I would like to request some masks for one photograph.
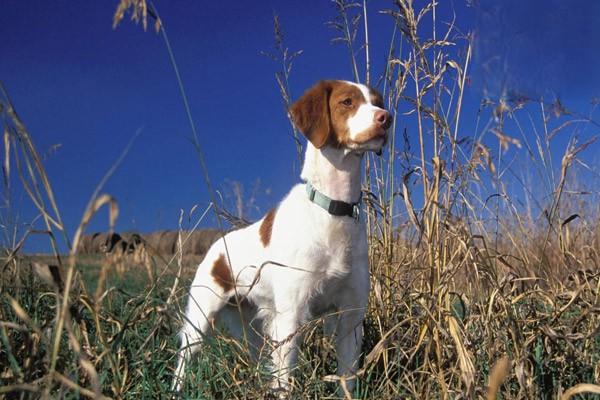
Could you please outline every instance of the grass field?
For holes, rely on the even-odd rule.
[[[594,141],[570,141],[559,154],[552,143],[556,135],[571,129],[575,114],[561,112],[559,105],[521,99],[487,99],[478,118],[480,133],[462,141],[460,118],[471,53],[470,38],[459,35],[451,24],[443,40],[439,31],[423,39],[417,24],[436,9],[433,2],[416,11],[410,1],[398,0],[390,14],[396,23],[398,36],[390,40],[388,67],[379,83],[393,116],[415,119],[416,133],[412,140],[395,125],[385,158],[367,157],[364,188],[369,237],[372,286],[358,387],[351,397],[363,399],[535,399],[600,398],[600,299],[600,233],[596,196],[581,196],[595,185],[578,159]],[[5,133],[5,171],[19,154],[19,183],[37,188],[28,192],[55,253],[48,256],[29,256],[20,250],[30,232],[5,244],[0,281],[0,398],[168,398],[178,345],[176,335],[181,323],[180,311],[197,261],[174,255],[171,260],[147,254],[142,260],[109,255],[80,256],[75,249],[91,217],[102,207],[110,208],[110,226],[118,206],[110,196],[94,193],[78,231],[65,233],[52,193],[52,186],[30,136],[5,93],[1,106]],[[269,397],[267,367],[251,363],[245,346],[220,335],[210,340],[188,371],[183,398],[221,399]],[[321,334],[318,319],[303,327],[304,340],[295,377],[293,398],[335,398],[335,360],[331,345]],[[367,29],[357,17],[362,9],[338,0],[334,27],[356,59],[353,29]],[[507,172],[510,165],[530,172],[532,185]],[[277,76],[285,102],[289,69],[285,68]],[[71,253],[58,256],[56,239],[72,243]],[[275,22],[276,48],[284,49],[281,27]],[[130,7],[146,7],[145,1],[122,1],[123,11]],[[61,276],[51,274],[48,265],[57,265]],[[448,42],[462,49],[450,53]],[[146,15],[146,8],[138,8],[140,19]]]

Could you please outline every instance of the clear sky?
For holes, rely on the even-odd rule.
[[[188,138],[191,134],[168,55],[161,37],[149,28],[147,32],[127,19],[114,31],[111,22],[117,1],[88,1],[4,0],[0,6],[0,78],[41,153],[60,145],[45,161],[68,232],[72,234],[95,187],[138,129],[142,131],[121,166],[103,189],[117,198],[121,212],[116,229],[146,231],[176,228],[180,209],[188,210],[197,204],[203,210],[209,201],[197,158]],[[179,66],[213,184],[227,196],[233,180],[243,183],[247,198],[259,179],[256,204],[248,217],[255,218],[275,204],[299,178],[293,142],[274,75],[280,66],[260,53],[273,50],[273,13],[278,13],[289,50],[304,50],[294,63],[289,85],[295,99],[310,85],[323,78],[352,79],[347,49],[342,45],[329,43],[336,33],[324,24],[336,15],[331,1],[156,1]],[[598,47],[600,36],[600,2],[589,0],[503,0],[493,1],[441,0],[438,17],[440,28],[456,14],[456,23],[463,32],[474,32],[477,39],[463,118],[466,130],[472,127],[482,95],[497,96],[502,86],[535,98],[559,97],[565,105],[588,114],[592,97],[600,97],[600,63]],[[373,73],[381,74],[394,20],[377,11],[394,6],[390,1],[369,0],[368,5]],[[22,222],[33,217],[32,210],[18,194],[14,204],[20,207]],[[88,230],[106,230],[105,213],[95,219]],[[415,134],[409,117],[398,126]],[[45,242],[30,248],[47,251]],[[213,224],[209,218],[201,226]]]

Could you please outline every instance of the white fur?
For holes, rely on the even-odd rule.
[[[277,207],[270,242],[265,248],[261,242],[259,232],[262,220],[243,229],[231,232],[212,246],[198,268],[191,288],[183,327],[180,334],[182,343],[174,384],[176,391],[181,388],[186,363],[192,353],[198,350],[204,335],[210,333],[213,320],[224,322],[236,336],[242,336],[239,317],[232,317],[238,310],[226,302],[235,296],[235,289],[226,293],[211,275],[214,264],[221,254],[227,254],[236,281],[237,295],[254,307],[244,306],[242,317],[246,325],[255,317],[262,321],[256,325],[273,343],[271,354],[274,366],[274,387],[289,389],[288,379],[295,364],[299,331],[306,322],[326,313],[329,326],[334,328],[338,363],[338,375],[349,378],[346,385],[351,392],[354,386],[353,375],[357,369],[363,334],[363,321],[370,288],[366,231],[363,217],[358,221],[346,216],[333,216],[308,199],[304,183],[295,185]],[[359,201],[361,190],[360,186],[362,151],[335,148],[327,146],[317,150],[309,141],[301,177],[330,198],[350,202]],[[367,89],[365,111],[359,111],[354,122],[348,121],[353,129],[368,129],[367,118],[373,124],[373,110]]]

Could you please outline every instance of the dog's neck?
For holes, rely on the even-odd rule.
[[[349,203],[355,203],[360,199],[361,191],[361,168],[362,154],[353,153],[345,149],[337,149],[327,145],[320,149],[317,149],[308,141],[301,177],[304,180],[311,183],[313,187],[333,200],[343,201]]]

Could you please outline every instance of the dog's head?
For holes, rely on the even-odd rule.
[[[391,117],[389,112],[385,110],[381,95],[373,89],[367,86],[345,81],[328,80],[321,81],[305,92],[303,96],[290,107],[290,113],[296,126],[317,149],[327,145],[343,148],[358,152],[373,151],[380,152],[387,139],[387,130],[391,124]]]

